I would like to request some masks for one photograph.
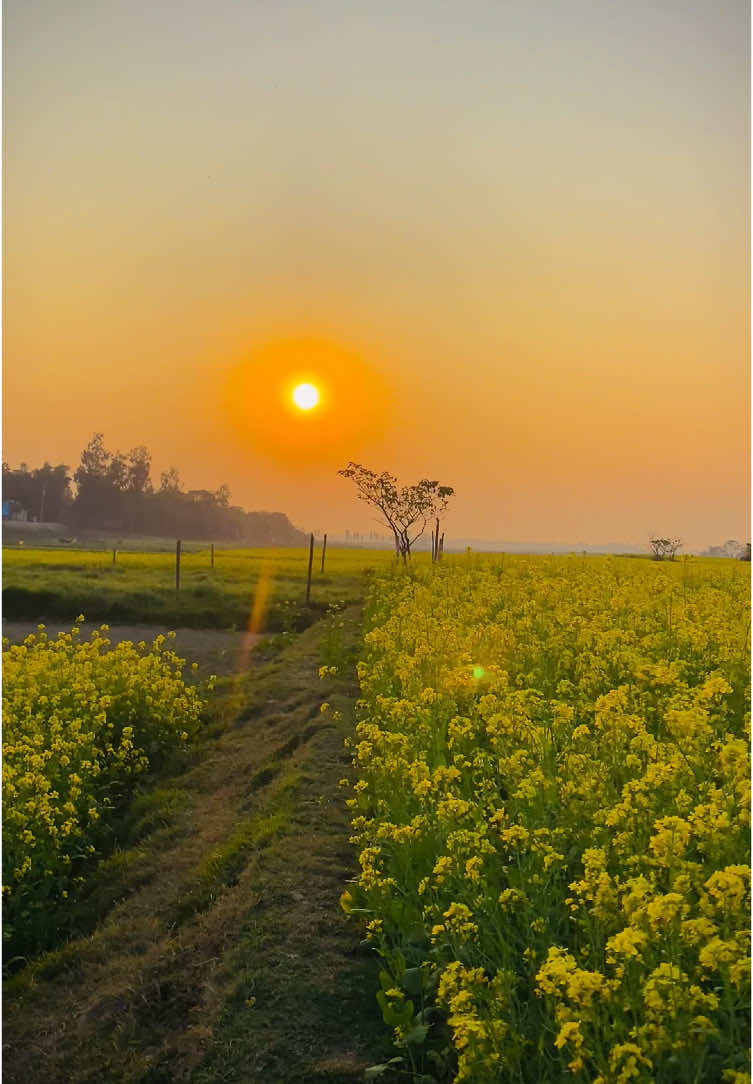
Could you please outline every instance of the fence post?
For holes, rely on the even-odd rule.
[[[314,537],[313,532],[310,535],[309,555],[306,594],[306,603],[308,604],[310,598],[311,580],[313,559],[314,547]]]
[[[214,566],[214,543],[211,543],[210,548],[210,559],[211,567],[213,570]]]
[[[113,547],[112,556],[112,562],[114,566],[116,563],[116,549],[117,548]]]
[[[176,558],[175,581],[175,586],[176,598],[178,597],[180,588],[180,571],[181,549],[181,540],[176,540]]]
[[[324,571],[325,563],[325,558],[327,543],[327,533],[325,532],[324,534],[321,561],[321,573],[325,572]]]

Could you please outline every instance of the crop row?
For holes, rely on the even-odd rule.
[[[358,916],[384,962],[378,999],[407,1067],[416,1074],[451,1075],[457,1081],[594,1082],[749,1082],[749,573],[733,562],[656,564],[616,558],[469,559],[378,580],[371,597],[360,677],[362,699],[353,754],[357,777],[350,802],[362,871],[343,897],[343,907]]]

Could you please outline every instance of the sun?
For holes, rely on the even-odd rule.
[[[320,397],[318,389],[313,384],[307,383],[303,383],[296,386],[293,391],[292,396],[295,405],[300,409],[306,411],[310,410],[316,406],[319,402]]]

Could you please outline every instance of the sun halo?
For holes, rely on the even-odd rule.
[[[222,422],[239,453],[258,455],[282,468],[301,470],[304,464],[335,469],[360,454],[360,449],[370,440],[381,437],[391,405],[391,394],[377,363],[364,357],[363,351],[327,339],[310,336],[289,336],[260,341],[246,351],[228,369],[222,388]],[[295,389],[307,383],[316,389],[318,399],[313,407],[301,409],[294,397]]]

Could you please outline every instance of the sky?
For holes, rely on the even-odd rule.
[[[750,11],[740,0],[536,0],[372,0],[264,0],[5,0],[3,16],[4,164],[3,455],[12,465],[66,462],[74,468],[95,430],[112,450],[148,445],[155,475],[175,464],[188,489],[230,485],[233,503],[284,513],[306,531],[377,528],[337,469],[352,459],[409,483],[427,476],[455,488],[446,535],[492,539],[643,543],[652,531],[680,536],[691,547],[750,537],[750,165]],[[293,409],[289,390],[301,378],[320,385],[322,406],[305,413]]]

